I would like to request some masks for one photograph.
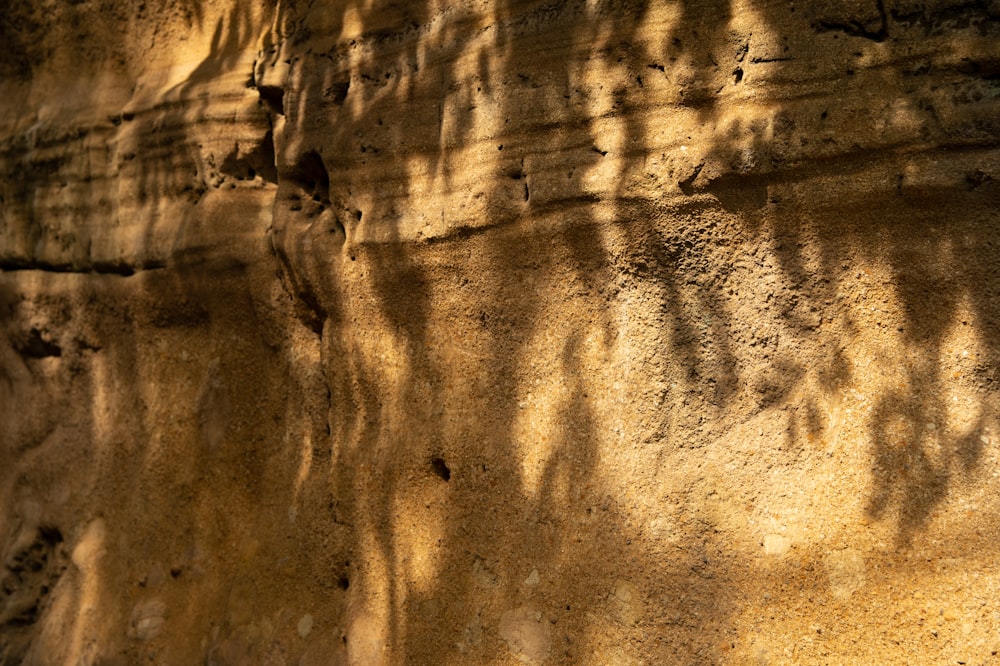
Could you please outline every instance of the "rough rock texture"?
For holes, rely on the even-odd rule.
[[[427,664],[994,663],[1000,646],[1000,404],[1000,4],[995,0],[469,1],[239,1],[36,0],[6,5],[0,20],[0,664]]]

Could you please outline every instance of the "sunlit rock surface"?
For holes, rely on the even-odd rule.
[[[431,664],[990,663],[1000,649],[998,396],[1000,345],[1000,4],[992,0],[573,2],[140,2],[36,0],[7,7],[0,25],[0,664]]]

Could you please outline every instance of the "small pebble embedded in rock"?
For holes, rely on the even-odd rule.
[[[314,625],[314,620],[311,614],[306,614],[298,621],[297,630],[300,637],[305,638],[311,633]]]

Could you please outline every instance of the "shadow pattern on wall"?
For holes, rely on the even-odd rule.
[[[13,306],[5,366],[11,414],[24,414],[31,396],[71,388],[52,413],[93,410],[24,444],[29,417],[16,416],[4,454],[19,461],[4,501],[37,492],[43,468],[23,450],[55,451],[78,441],[94,454],[72,496],[127,542],[89,569],[82,553],[77,596],[48,612],[50,637],[66,617],[77,653],[99,652],[123,638],[84,619],[83,606],[103,598],[111,626],[131,626],[130,655],[156,618],[182,635],[205,634],[211,663],[235,663],[272,654],[304,605],[314,609],[318,637],[302,658],[490,661],[504,644],[527,660],[623,662],[631,650],[648,660],[715,663],[737,647],[747,591],[782,568],[759,560],[762,517],[785,482],[767,488],[772,466],[794,475],[848,460],[844,479],[813,491],[846,506],[864,486],[857,512],[885,524],[898,549],[912,548],[955,490],[979,482],[992,445],[999,284],[990,268],[997,252],[997,70],[987,47],[999,26],[986,7],[760,3],[497,2],[483,6],[422,3],[281,3],[240,92],[257,92],[260,107],[209,150],[201,133],[221,104],[200,92],[240,72],[255,41],[255,13],[240,8],[201,28],[212,36],[207,57],[155,107],[122,113],[119,130],[137,146],[115,204],[142,228],[130,275],[94,276],[87,264],[54,262],[65,273],[36,283],[30,305]],[[260,219],[259,199],[239,210],[239,197],[274,198],[270,235],[259,223],[220,233],[234,218]],[[68,351],[58,359],[25,357],[33,332]],[[64,504],[44,520],[62,526],[82,519]],[[3,289],[31,291],[9,271]],[[77,325],[94,333],[64,340]],[[22,256],[17,271],[39,268]]]

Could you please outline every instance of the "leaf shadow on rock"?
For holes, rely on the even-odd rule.
[[[989,422],[990,394],[973,408],[973,424],[954,436],[929,430],[926,416],[944,411],[946,340],[964,307],[984,355],[972,373],[989,390],[996,358],[995,187],[989,180],[996,133],[985,120],[942,130],[928,112],[911,141],[878,145],[896,200],[877,186],[860,213],[795,192],[799,183],[847,174],[837,193],[864,191],[867,148],[820,101],[782,97],[802,82],[779,33],[788,26],[799,47],[843,22],[811,7],[792,23],[783,4],[755,3],[766,48],[758,53],[711,18],[738,18],[729,3],[681,3],[668,29],[643,32],[655,18],[651,3],[498,2],[487,17],[463,5],[452,11],[484,26],[485,41],[463,40],[462,22],[433,34],[438,15],[429,3],[284,4],[275,14],[274,67],[290,60],[284,88],[253,78],[263,98],[254,124],[263,147],[270,135],[277,181],[272,242],[285,287],[305,328],[274,323],[286,310],[271,303],[253,251],[235,258],[201,242],[200,227],[226,215],[190,214],[175,236],[159,236],[156,204],[190,194],[189,211],[210,192],[210,172],[186,127],[208,115],[210,102],[152,110],[138,132],[136,203],[147,232],[139,256],[166,256],[167,275],[136,275],[148,313],[107,312],[116,383],[132,416],[110,439],[94,420],[83,428],[122,467],[100,497],[161,502],[174,491],[190,504],[132,529],[145,564],[174,559],[182,581],[198,558],[185,552],[153,553],[163,521],[227,552],[249,581],[233,586],[216,561],[214,598],[233,612],[212,649],[219,663],[247,658],[239,630],[255,621],[237,602],[259,584],[279,606],[302,584],[302,570],[320,582],[305,595],[330,613],[317,621],[348,655],[387,653],[390,660],[431,660],[454,646],[453,660],[489,660],[507,640],[504,618],[546,623],[551,655],[567,662],[598,658],[637,636],[654,636],[643,652],[656,661],[721,662],[743,602],[731,591],[749,559],[730,551],[695,475],[686,485],[622,454],[639,443],[664,470],[680,466],[727,432],[726,411],[748,420],[804,396],[781,427],[820,434],[825,406],[863,372],[848,360],[850,346],[873,324],[837,300],[839,291],[857,289],[857,264],[883,266],[892,280],[880,288],[901,303],[902,342],[913,361],[900,386],[879,391],[868,427],[874,471],[865,509],[874,518],[893,515],[902,547],[920,535],[959,478],[976,474]],[[169,378],[143,369],[156,341],[139,338],[142,327],[214,340],[215,348],[196,350],[197,411],[229,411],[215,444],[170,461],[170,439],[146,447],[161,419],[137,396]],[[954,182],[935,190],[919,180],[921,150],[954,155],[983,151],[983,170],[967,173],[965,224],[936,224],[933,211],[949,209]],[[241,7],[214,28],[211,53],[173,93],[185,100],[253,45],[249,14]],[[913,74],[873,67],[864,81],[888,115]],[[726,116],[735,89],[753,85],[774,96],[778,109]],[[288,496],[299,516],[268,504],[251,530],[219,517],[218,502],[238,513],[273,496]],[[663,118],[689,118],[702,155],[683,155],[688,136],[658,136]],[[652,535],[636,496],[682,506]],[[954,85],[993,90],[980,64],[954,73]],[[805,139],[828,146],[815,163],[793,150]],[[677,88],[665,104],[650,93],[661,75]],[[273,543],[297,537],[303,545],[290,555]],[[565,60],[535,62],[548,49],[565,49]],[[464,164],[487,164],[471,185]],[[754,326],[746,306],[768,302]],[[332,626],[371,616],[371,626]],[[789,445],[782,464],[806,453]],[[189,616],[212,623],[187,599]],[[114,597],[110,571],[101,597]],[[828,359],[813,374],[807,358]],[[312,360],[289,361],[290,347]],[[339,41],[351,29],[355,45]]]

